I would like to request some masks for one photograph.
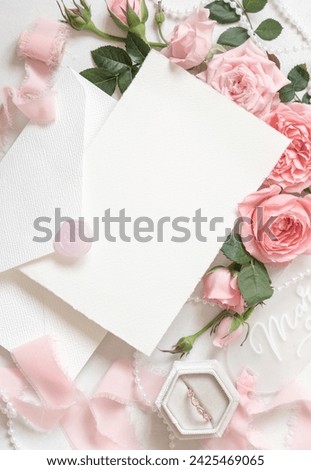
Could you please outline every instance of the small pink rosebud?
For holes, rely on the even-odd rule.
[[[219,348],[224,348],[230,344],[230,343],[235,341],[239,337],[240,337],[243,332],[243,327],[242,323],[234,332],[230,333],[230,329],[232,324],[232,317],[225,317],[218,326],[213,340],[213,345]]]
[[[115,24],[121,29],[125,31],[129,31],[135,34],[145,40],[145,24],[148,18],[148,10],[146,6],[145,0],[108,0],[107,5],[108,10],[111,17]]]
[[[80,0],[80,6],[74,1],[75,8],[67,8],[62,1],[62,6],[57,2],[61,13],[65,22],[70,25],[74,29],[79,30],[88,30],[91,24],[93,25],[91,18],[91,10],[88,4],[84,0]]]
[[[234,276],[228,268],[222,267],[212,272],[206,274],[203,279],[204,287],[204,293],[203,298],[208,301],[217,305],[226,310],[230,310],[239,314],[243,313],[245,309],[245,301],[239,289],[238,284],[237,276]]]

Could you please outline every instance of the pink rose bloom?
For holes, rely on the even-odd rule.
[[[237,277],[232,275],[229,269],[225,268],[220,268],[204,276],[203,280],[204,286],[204,294],[202,298],[218,305],[223,309],[227,310],[231,310],[242,315],[245,309],[245,302],[238,287]]]
[[[232,318],[228,317],[225,317],[221,322],[217,328],[216,331],[213,341],[213,345],[219,348],[223,348],[227,346],[232,342],[236,340],[239,336],[240,337],[243,332],[243,327],[241,324],[238,329],[233,332],[229,334],[230,329],[232,322]]]
[[[212,45],[212,35],[216,22],[209,19],[210,10],[206,9],[199,9],[191,15],[182,23],[176,26],[170,36],[168,46],[162,50],[162,53],[172,61],[185,69],[189,69],[199,65],[205,60]]]
[[[283,155],[267,179],[267,184],[278,184],[288,192],[301,192],[311,185],[311,109],[309,105],[297,103],[291,103],[287,105],[280,104],[268,121],[271,126],[292,140],[292,142]]]
[[[108,0],[107,5],[109,12],[110,12],[119,20],[124,24],[127,25],[127,19],[126,14],[128,4],[129,5],[139,17],[140,13],[141,4],[142,0]]]
[[[269,264],[288,263],[301,254],[311,254],[311,195],[304,197],[298,197],[288,194],[281,194],[281,187],[274,185],[249,195],[239,206],[239,214],[244,220],[241,224],[240,233],[245,247],[250,254],[263,263]]]
[[[197,75],[201,79],[206,82],[215,89],[258,117],[265,119],[270,113],[280,102],[278,92],[281,88],[289,83],[275,64],[269,60],[266,54],[250,40],[240,46],[224,53],[215,55],[208,64],[207,70]]]

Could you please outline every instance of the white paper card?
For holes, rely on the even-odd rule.
[[[27,125],[0,165],[0,219],[4,228],[2,232],[0,252],[0,267],[4,269],[54,251],[52,240],[47,244],[33,243],[33,219],[39,215],[53,214],[55,205],[59,201],[68,214],[80,214],[82,199],[82,175],[83,153],[102,126],[115,104],[114,100],[75,72],[65,68],[57,84],[57,95],[58,111],[56,121],[48,126]],[[74,378],[84,366],[104,337],[106,331],[41,286],[14,269],[0,274],[0,345],[10,351],[14,348],[43,335],[49,335],[54,341],[55,351],[62,365],[70,377]]]
[[[74,379],[84,366],[104,337],[106,331],[76,311],[70,306],[16,270],[12,270],[6,273],[1,274],[0,279],[0,345],[9,351],[38,337],[48,335],[53,339],[55,352],[59,362],[70,377]]]
[[[68,217],[78,218],[81,214],[82,193],[83,153],[100,129],[116,102],[74,71],[67,69],[62,72],[57,84],[57,115],[55,121],[47,125],[39,126],[30,122],[0,163],[0,224],[7,229],[2,231],[0,253],[0,272],[54,252],[53,239],[45,243],[33,243],[34,220],[41,216],[53,218],[56,207],[61,207]]]
[[[209,221],[214,217],[223,217],[224,222],[216,225],[212,232],[205,223],[204,235],[209,239],[205,243],[197,241],[193,224],[189,224],[192,234],[189,242],[179,243],[170,241],[172,234],[181,237],[182,233],[174,232],[169,223],[164,226],[164,242],[157,242],[155,233],[153,241],[146,243],[117,241],[108,243],[104,235],[104,224],[100,225],[100,237],[86,256],[75,263],[64,263],[55,254],[23,267],[21,271],[50,290],[91,319],[146,354],[150,355],[222,245],[216,238],[225,234],[225,229],[233,226],[237,205],[247,194],[257,189],[289,143],[285,137],[240,108],[182,69],[172,64],[159,53],[151,52],[138,75],[116,107],[84,157],[84,171],[83,190],[85,212],[92,225],[91,216],[102,218],[109,207],[112,215],[117,215],[123,207],[132,219],[146,215],[156,223],[162,217],[193,217],[196,210],[200,208]]]

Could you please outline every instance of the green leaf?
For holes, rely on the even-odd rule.
[[[232,261],[242,265],[250,262],[252,259],[251,255],[245,249],[241,239],[240,235],[232,233],[227,239],[223,246],[222,246],[221,250],[226,257]]]
[[[277,21],[273,19],[269,19],[265,20],[259,25],[255,31],[258,36],[262,39],[268,41],[270,41],[278,37],[281,33],[283,28],[281,24]]]
[[[133,79],[132,73],[131,69],[127,69],[118,76],[118,85],[121,92],[123,94],[131,83]]]
[[[141,21],[144,23],[146,23],[148,19],[149,15],[148,8],[147,8],[145,0],[142,0],[140,6],[140,13]]]
[[[285,103],[289,102],[293,100],[295,96],[295,90],[293,84],[289,84],[285,86],[279,91],[279,95],[281,102]]]
[[[112,46],[104,46],[92,51],[92,57],[96,65],[104,69],[112,75],[117,75],[123,72],[132,66],[132,61],[127,52],[120,48]]]
[[[306,89],[308,85],[310,78],[310,76],[307,70],[306,64],[296,65],[290,72],[289,71],[288,78],[292,83],[295,91],[301,91]]]
[[[245,41],[249,39],[249,37],[248,33],[246,29],[241,27],[233,27],[228,29],[223,33],[222,33],[218,39],[218,44],[230,46],[235,47],[237,47],[244,43]]]
[[[141,21],[140,17],[136,14],[134,10],[129,3],[128,1],[127,3],[127,9],[126,13],[127,19],[127,23],[130,28],[138,26],[141,22]]]
[[[126,50],[129,55],[131,58],[134,64],[141,65],[144,61],[150,51],[150,48],[148,44],[140,38],[134,34],[133,33],[129,33],[126,39],[125,44]]]
[[[276,55],[269,53],[267,53],[267,55],[270,61],[274,62],[276,66],[280,69],[281,69],[281,65],[280,61]]]
[[[239,316],[233,316],[232,319],[232,321],[228,334],[230,334],[237,330],[243,323],[243,318]]]
[[[247,13],[256,13],[262,10],[266,5],[268,0],[243,0],[243,6]]]
[[[248,306],[253,306],[263,302],[265,300],[270,298],[273,294],[273,290],[271,286],[271,281],[269,277],[268,273],[264,265],[256,260],[253,260],[251,264],[243,267],[238,275],[238,285],[242,295],[244,298]]]
[[[117,80],[115,76],[113,76],[105,70],[100,68],[91,68],[81,72],[80,75],[81,75],[92,83],[111,96],[114,92],[116,87]]]
[[[140,66],[138,65],[134,65],[132,68],[132,75],[134,79],[140,69]]]
[[[224,2],[223,0],[217,0],[204,7],[210,10],[210,19],[216,21],[220,24],[229,24],[237,22],[240,20],[240,16],[236,14],[235,10],[231,8],[229,4]]]
[[[311,97],[307,92],[302,98],[302,102],[305,104],[311,104]]]
[[[249,308],[240,316],[243,323],[246,323],[252,314],[255,308],[255,306]]]

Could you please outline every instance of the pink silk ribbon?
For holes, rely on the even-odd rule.
[[[273,445],[267,436],[255,429],[254,420],[257,417],[269,417],[269,413],[282,408],[286,409],[290,408],[295,411],[294,418],[287,423],[288,430],[284,437],[285,448],[296,450],[311,450],[310,436],[311,416],[311,390],[302,379],[303,373],[299,374],[294,381],[283,388],[278,393],[269,403],[265,403],[255,391],[257,380],[252,374],[245,370],[238,379],[236,384],[240,397],[240,403],[227,429],[221,438],[205,440],[203,444],[207,449],[221,450],[219,449],[238,450],[256,449],[265,450],[273,450]]]
[[[40,19],[36,24],[32,31],[26,31],[21,34],[18,47],[18,55],[25,60],[26,77],[20,89],[9,87],[4,88],[2,94],[3,105],[0,114],[0,150],[4,147],[9,129],[13,126],[12,115],[13,104],[18,109],[29,119],[33,122],[42,123],[52,122],[55,118],[55,102],[54,95],[51,90],[51,79],[55,68],[60,62],[65,42],[68,35],[68,29],[66,25],[59,22],[46,19]]]
[[[16,364],[17,368],[0,368],[0,386],[6,394],[18,413],[35,426],[47,432],[60,424],[75,449],[136,449],[140,448],[129,418],[127,407],[135,405],[144,408],[145,406],[137,392],[131,365],[128,361],[119,360],[115,362],[104,376],[95,393],[91,398],[86,397],[65,374],[58,364],[54,356],[51,340],[47,337],[41,337],[17,348],[12,351],[11,355]],[[163,384],[165,378],[143,367],[141,373],[141,380],[150,400],[154,401]],[[36,393],[41,402],[38,406],[26,400],[23,396],[24,390],[31,390]]]
[[[89,397],[85,396],[66,375],[55,359],[51,340],[47,337],[41,337],[17,348],[12,351],[12,357],[16,364],[15,368],[0,367],[0,387],[6,394],[18,413],[35,426],[45,431],[51,430],[58,425],[62,427],[73,447],[79,449],[105,449],[109,450],[123,449],[127,450],[140,448],[128,412],[128,406],[143,408],[147,407],[137,391],[131,364],[123,359],[114,362],[103,378],[93,396]],[[295,418],[291,425],[287,438],[288,447],[295,449],[310,449],[309,431],[311,420],[311,388],[306,386],[306,379],[302,380],[302,373],[291,384],[285,387],[267,405],[256,393],[256,378],[245,370],[238,379],[236,384],[240,397],[240,403],[227,429],[222,437],[202,440],[202,446],[211,449],[245,450],[250,449],[271,449],[271,444],[267,438],[253,428],[253,419],[259,416],[266,415],[276,409],[290,406],[295,408]],[[151,403],[154,402],[165,380],[163,376],[157,374],[146,367],[142,367],[140,373],[142,386]],[[33,391],[40,400],[39,405],[25,399],[25,391]]]

